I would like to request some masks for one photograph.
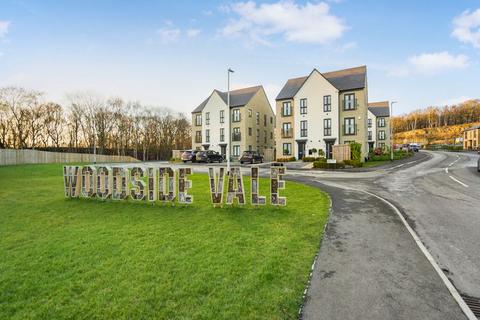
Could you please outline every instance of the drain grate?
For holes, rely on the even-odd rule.
[[[473,297],[465,295],[461,295],[466,304],[467,304],[477,318],[480,319],[480,298]]]

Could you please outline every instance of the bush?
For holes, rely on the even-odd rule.
[[[360,161],[362,157],[361,150],[362,145],[361,144],[356,142],[352,142],[351,144],[350,142],[351,158],[352,160],[356,160]]]
[[[285,157],[276,159],[277,162],[289,162],[296,161],[296,158],[292,156],[293,157]]]
[[[382,148],[375,148],[374,153],[374,155],[382,155],[384,153]]]
[[[322,161],[314,161],[313,163],[313,167],[315,168],[326,169],[330,169],[334,170],[337,169],[341,169],[345,168],[345,164],[342,162],[333,163],[329,163]]]
[[[308,162],[321,161],[321,159],[325,159],[326,162],[326,159],[322,157],[303,157],[302,160],[304,162]]]
[[[344,160],[344,164],[349,166],[358,167],[362,167],[363,165],[363,163],[359,160]]]

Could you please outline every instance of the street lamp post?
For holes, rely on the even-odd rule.
[[[390,104],[390,145],[390,160],[393,161],[394,159],[393,148],[394,150],[393,128],[393,124],[392,117],[393,116],[392,112],[393,108],[393,104],[397,103],[397,101],[392,101]]]
[[[227,73],[227,108],[228,130],[228,134],[227,155],[227,173],[229,173],[230,169],[230,165],[231,145],[231,136],[232,134],[231,129],[231,125],[230,98],[230,74],[235,72],[230,68],[228,68]]]

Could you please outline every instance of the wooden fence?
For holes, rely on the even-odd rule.
[[[94,161],[94,154],[70,153],[52,152],[44,151],[21,149],[0,149],[0,166],[7,165],[32,164],[61,163],[81,163],[79,162],[90,163]],[[119,162],[137,162],[138,160],[132,157],[126,156],[96,155],[96,163]]]
[[[346,144],[342,145],[334,145],[332,150],[333,152],[333,159],[334,159],[338,162],[342,162],[345,160],[351,160],[351,154],[350,145]]]

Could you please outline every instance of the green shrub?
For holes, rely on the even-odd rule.
[[[322,161],[320,160],[325,159],[326,162],[326,159],[322,157],[303,157],[302,160],[303,162],[307,162]]]
[[[362,167],[363,165],[363,163],[359,160],[344,160],[344,164],[347,165],[355,167]]]
[[[352,160],[356,160],[360,161],[362,157],[361,150],[362,145],[361,144],[356,142],[352,142],[351,144],[350,142],[351,158]]]
[[[289,157],[277,158],[276,161],[279,162],[289,162],[296,161],[296,158],[292,156],[293,157]]]
[[[342,162],[333,163],[329,163],[322,161],[315,161],[313,162],[313,166],[314,168],[327,169],[341,169],[345,168],[345,164]]]

